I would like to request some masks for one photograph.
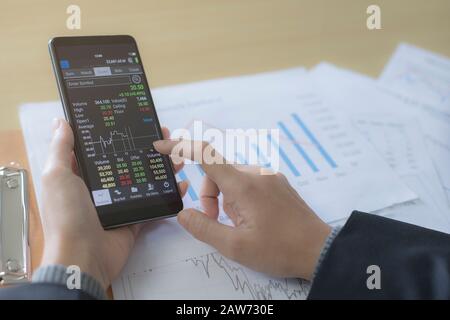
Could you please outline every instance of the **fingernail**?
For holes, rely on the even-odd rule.
[[[52,122],[52,131],[54,132],[59,128],[61,123],[60,119],[56,118],[54,118]]]

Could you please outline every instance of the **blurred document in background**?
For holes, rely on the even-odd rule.
[[[448,202],[450,209],[450,59],[440,55],[406,44],[401,43],[379,79],[379,83],[409,106],[409,110],[417,115],[422,128],[428,149],[439,173],[442,187],[447,194]]]
[[[393,90],[404,94],[412,99],[416,99],[425,103],[438,111],[446,113],[450,115],[450,59],[445,57],[408,44],[400,44],[379,78],[380,82]]]
[[[393,95],[371,78],[324,63],[322,63],[313,69],[310,73],[311,78],[317,89],[329,103],[333,103],[336,109],[348,116],[357,130],[364,135],[408,186],[418,194],[419,200],[414,202],[386,209],[378,213],[384,214],[403,221],[446,232],[450,232],[450,219],[447,198],[440,181],[441,181],[424,141],[424,137],[419,120],[424,111],[420,108],[411,109],[409,104]]]

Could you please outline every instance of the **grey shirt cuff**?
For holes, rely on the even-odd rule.
[[[314,271],[311,283],[313,283],[314,280],[317,274],[321,264],[323,261],[325,257],[328,250],[342,228],[341,226],[336,226],[338,227],[334,227],[326,239],[319,256],[319,258]]]
[[[62,265],[47,265],[39,267],[33,274],[32,279],[32,283],[43,283],[56,284],[66,286],[70,290],[67,280],[73,273],[67,271],[67,267]],[[80,275],[80,286],[79,290],[81,290],[88,294],[92,297],[96,299],[102,300],[107,299],[107,297],[104,289],[98,281],[93,277],[87,273],[81,272]]]

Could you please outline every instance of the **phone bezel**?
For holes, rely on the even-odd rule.
[[[112,36],[87,36],[65,37],[55,37],[50,40],[48,44],[54,72],[57,82],[59,94],[62,102],[65,116],[72,128],[75,138],[75,144],[74,149],[80,173],[88,188],[92,200],[92,195],[87,168],[82,160],[81,154],[82,150],[78,137],[77,130],[74,130],[75,126],[74,116],[70,110],[67,92],[63,80],[62,71],[58,63],[57,50],[57,46],[97,45],[132,44],[136,49],[136,53],[143,72],[143,77],[148,89],[149,99],[155,115],[156,124],[160,135],[162,136],[161,128],[154,104],[147,78],[137,44],[134,38],[128,35],[114,35]],[[114,203],[110,205],[95,207],[102,225],[106,229],[152,220],[164,218],[173,216],[183,209],[183,204],[178,186],[176,183],[177,193],[165,194],[157,196],[135,200],[124,201],[123,203]],[[170,165],[168,173],[175,182],[174,169],[168,156],[164,156]]]

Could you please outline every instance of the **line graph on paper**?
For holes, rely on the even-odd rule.
[[[246,268],[225,258],[215,251],[207,254],[188,258],[178,262],[146,270],[140,273],[129,274],[121,278],[122,289],[124,293],[123,299],[240,299],[261,300],[282,299],[297,300],[306,298],[310,287],[309,282],[299,279],[271,278]],[[190,277],[185,277],[186,273]]]
[[[294,280],[299,284],[299,288],[289,288],[289,279],[284,279],[280,280],[268,279],[266,283],[262,285],[256,282],[252,282],[242,266],[235,266],[222,256],[216,253],[211,253],[203,256],[190,258],[186,261],[190,262],[197,267],[201,267],[207,276],[211,278],[212,276],[210,272],[211,265],[214,264],[222,269],[229,279],[232,284],[235,291],[245,293],[246,289],[251,295],[253,299],[264,300],[273,299],[276,292],[280,293],[286,298],[290,300],[295,299],[299,299],[307,295],[309,290],[309,286],[306,281],[298,279]]]

